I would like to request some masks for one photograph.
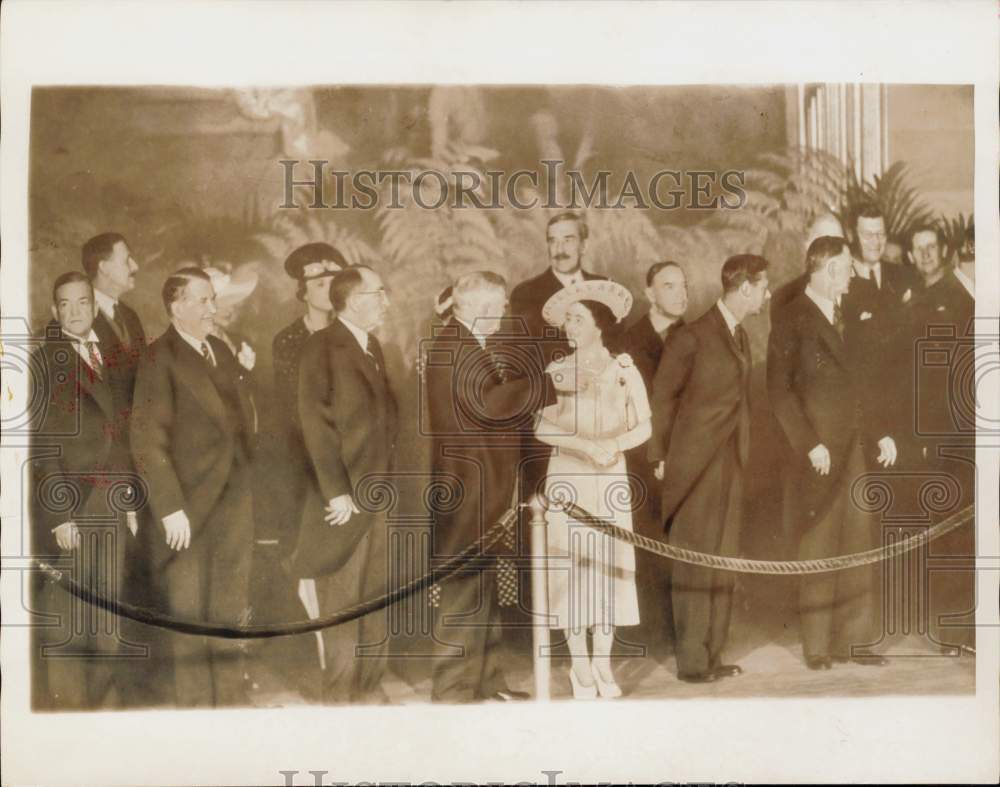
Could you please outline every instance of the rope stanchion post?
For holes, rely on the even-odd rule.
[[[531,498],[529,505],[531,515],[530,524],[530,540],[532,560],[531,580],[532,584],[532,638],[535,697],[536,702],[547,702],[550,698],[550,675],[548,609],[547,525],[544,503],[538,495]]]

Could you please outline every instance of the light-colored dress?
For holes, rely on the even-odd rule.
[[[635,558],[633,546],[569,518],[563,511],[553,509],[547,513],[548,597],[551,628],[575,630],[591,626],[634,626],[640,622],[635,580]],[[643,380],[628,356],[610,357],[605,367],[593,375],[577,365],[574,354],[547,367],[557,391],[557,402],[543,409],[541,429],[548,423],[563,431],[588,439],[615,438],[625,434],[651,415]],[[632,496],[624,457],[610,467],[598,467],[586,456],[562,447],[555,447],[549,463],[545,489],[549,500],[568,499],[597,516],[609,519],[621,527],[632,531]]]

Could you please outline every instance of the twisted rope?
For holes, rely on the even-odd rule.
[[[653,554],[686,563],[719,570],[766,575],[798,575],[831,572],[874,563],[909,552],[973,520],[975,506],[971,505],[953,514],[925,531],[905,538],[897,542],[861,552],[821,559],[776,561],[739,558],[708,554],[675,546],[627,530],[606,519],[597,517],[574,504],[546,501],[547,505],[563,509],[571,518]]]
[[[263,639],[314,632],[354,620],[398,602],[434,584],[447,580],[473,559],[478,558],[505,538],[505,534],[514,524],[516,509],[510,507],[488,531],[458,554],[450,558],[438,567],[411,581],[376,598],[362,601],[318,619],[271,625],[243,625],[239,626],[186,620],[120,601],[109,599],[92,589],[81,585],[67,574],[40,560],[34,560],[35,565],[52,581],[74,596],[90,604],[107,610],[119,616],[152,626],[188,634],[205,635],[229,639]]]
[[[90,604],[138,622],[186,634],[205,635],[229,639],[262,639],[310,633],[351,621],[384,608],[431,586],[447,580],[473,559],[479,557],[504,539],[513,526],[517,509],[512,507],[481,537],[437,568],[378,597],[360,602],[318,619],[274,625],[240,626],[186,620],[105,597],[91,588],[82,586],[68,575],[43,561],[35,560],[35,565],[50,579],[72,595]],[[974,516],[974,505],[964,508],[921,533],[907,537],[898,542],[862,552],[822,559],[781,561],[758,560],[714,555],[677,547],[627,530],[606,519],[598,517],[573,504],[545,500],[547,506],[561,508],[575,520],[658,556],[719,570],[768,575],[797,575],[830,572],[874,563],[909,552],[971,521]]]

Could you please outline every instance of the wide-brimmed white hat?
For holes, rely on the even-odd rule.
[[[590,280],[574,284],[560,290],[548,299],[542,310],[542,316],[545,321],[554,326],[561,327],[565,320],[566,310],[571,304],[585,300],[597,301],[607,306],[612,312],[618,322],[628,315],[633,302],[633,297],[627,288],[615,281],[603,280]]]
[[[258,283],[258,274],[246,267],[238,269],[235,273],[231,274],[215,267],[207,267],[203,269],[211,280],[217,301],[222,301],[233,304],[243,301],[254,291]]]

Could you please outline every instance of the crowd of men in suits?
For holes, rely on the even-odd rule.
[[[875,208],[856,217],[853,248],[833,216],[820,217],[809,231],[802,275],[770,294],[767,259],[752,254],[736,255],[722,266],[722,296],[704,314],[688,320],[687,262],[660,261],[645,272],[649,311],[620,334],[618,350],[630,353],[647,386],[653,413],[653,438],[627,455],[630,475],[644,490],[636,530],[685,548],[723,556],[739,553],[750,439],[750,375],[754,363],[743,321],[771,305],[766,376],[770,404],[784,442],[782,473],[786,534],[801,559],[865,550],[879,542],[878,524],[852,498],[852,482],[879,467],[939,471],[959,478],[964,502],[972,498],[972,464],[952,451],[956,426],[948,387],[915,362],[914,345],[935,325],[953,328],[936,342],[950,349],[965,337],[974,314],[971,243],[959,265],[945,259],[941,235],[931,227],[912,233],[908,266],[884,262],[885,221]],[[246,368],[214,331],[215,295],[211,277],[199,267],[183,267],[166,278],[161,294],[171,327],[150,343],[137,314],[122,299],[134,286],[138,266],[124,236],[107,232],[84,243],[81,270],[60,274],[52,288],[53,318],[39,351],[48,401],[36,423],[32,513],[34,554],[71,560],[75,579],[100,591],[189,620],[236,625],[247,620],[255,498],[252,469],[259,432],[257,405]],[[281,505],[296,524],[292,565],[306,611],[316,618],[387,591],[386,513],[370,501],[394,473],[400,408],[417,403],[416,392],[393,391],[376,331],[388,312],[389,298],[376,270],[352,265],[331,245],[313,242],[295,250],[284,264],[307,311],[275,337],[275,379],[283,455],[269,460],[282,474]],[[597,276],[583,269],[588,227],[577,214],[554,215],[546,228],[550,268],[508,291],[504,278],[487,271],[456,280],[423,362],[433,474],[453,492],[433,513],[433,555],[445,559],[471,545],[510,505],[540,487],[550,449],[533,438],[530,419],[552,393],[538,384],[551,357],[572,348],[542,322],[542,306],[559,289]],[[732,602],[733,574],[640,555],[637,571],[644,631],[651,644],[674,640],[678,678],[699,684],[738,675],[742,669],[723,660]],[[110,659],[128,645],[129,629],[111,626],[96,607],[74,604],[63,590],[47,583],[37,595],[40,610],[62,616],[66,624],[41,630],[38,705],[60,709],[126,704],[141,688],[139,662]],[[487,554],[442,585],[437,641],[461,644],[463,657],[440,657],[433,670],[432,699],[447,702],[520,698],[503,677],[494,565]],[[875,589],[869,567],[802,578],[799,598],[804,662],[810,669],[827,670],[839,659],[880,666],[886,659],[863,648],[876,641]],[[246,703],[244,649],[237,640],[171,633],[172,694],[161,699],[181,706]],[[387,640],[380,615],[322,631],[323,698],[331,702],[382,702]],[[512,333],[538,350],[531,371],[510,364]]]

